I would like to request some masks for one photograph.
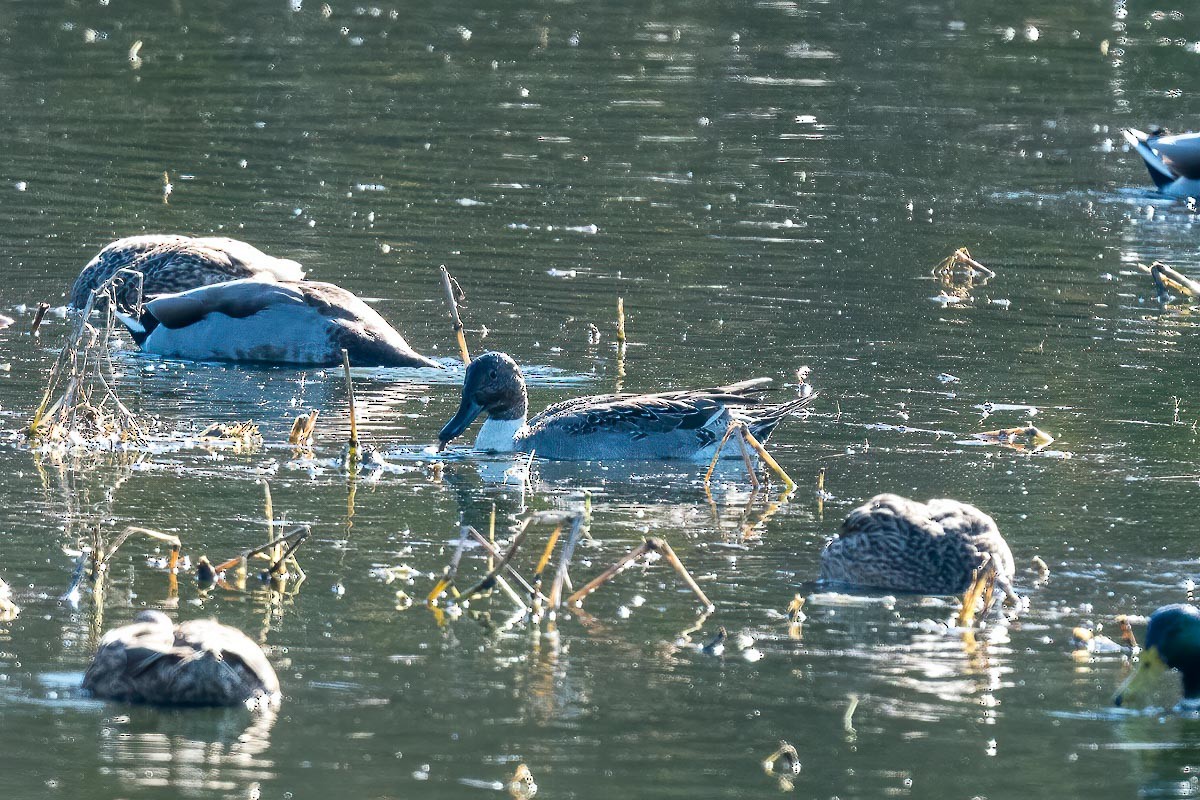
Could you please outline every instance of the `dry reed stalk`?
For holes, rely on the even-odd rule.
[[[465,338],[465,332],[459,311],[459,301],[464,295],[457,281],[451,275],[443,264],[440,268],[443,289],[449,309],[449,313],[462,361],[466,365],[470,364],[470,357]]]
[[[649,537],[639,546],[623,557],[568,598],[567,603],[573,606],[581,602],[584,598],[609,581],[636,560],[650,552],[657,552],[672,565],[688,587],[699,599],[708,610],[715,607],[700,588],[667,542],[657,537]]]

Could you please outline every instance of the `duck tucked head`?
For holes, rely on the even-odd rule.
[[[1124,705],[1137,700],[1160,674],[1169,669],[1176,669],[1182,674],[1184,700],[1200,701],[1200,609],[1188,604],[1174,604],[1159,608],[1151,617],[1147,628],[1144,646],[1137,669],[1115,694],[1114,701],[1116,705]]]
[[[441,430],[438,437],[442,445],[461,435],[480,414],[485,412],[491,420],[522,422],[527,413],[527,401],[524,378],[516,362],[506,354],[497,352],[486,352],[473,360],[466,370],[460,407],[455,415]]]

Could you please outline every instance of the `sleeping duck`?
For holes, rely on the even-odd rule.
[[[341,350],[346,349],[354,366],[417,367],[441,368],[439,364],[415,352],[400,334],[373,309],[349,291],[332,284],[309,281],[281,282],[251,278],[213,284],[174,294],[159,295],[145,304],[142,315],[117,314],[143,351],[167,357],[196,361],[224,361],[273,363],[303,366],[333,366],[341,363]]]
[[[805,408],[816,395],[811,394],[774,406],[761,405],[758,396],[769,379],[755,379],[712,389],[677,391],[643,395],[617,394],[576,398],[557,403],[530,418],[524,376],[515,361],[505,353],[487,352],[474,359],[466,370],[460,408],[438,435],[441,447],[462,434],[481,413],[487,415],[474,443],[477,450],[493,452],[535,452],[538,457],[554,460],[626,460],[681,459],[702,462],[711,461],[732,420],[744,421],[754,436],[764,441],[784,417]],[[732,446],[723,451],[730,457],[738,456],[739,448]]]
[[[174,706],[225,706],[271,704],[279,702],[280,689],[277,677],[261,648],[242,632],[211,620],[195,620],[173,625],[169,617],[158,611],[143,611],[136,616],[133,623],[110,631],[105,634],[83,680],[83,688],[95,697],[133,703]]]
[[[832,539],[821,553],[819,581],[848,587],[936,595],[959,595],[970,587],[977,571],[990,559],[996,570],[996,586],[1006,595],[1013,598],[1014,561],[1010,549],[992,518],[972,505],[949,499],[935,499],[922,503],[892,494],[880,494],[850,512],[839,535]]]
[[[1177,670],[1181,673],[1184,703],[1194,706],[1200,702],[1200,609],[1190,604],[1173,604],[1158,608],[1149,619],[1144,644],[1136,670],[1119,689],[1114,697],[1114,703],[1119,706],[1132,704],[1168,669]]]
[[[1164,130],[1156,128],[1147,133],[1134,129],[1124,129],[1122,133],[1125,139],[1141,156],[1158,190],[1166,195],[1179,198],[1200,197],[1200,133],[1190,133],[1170,135]]]
[[[143,274],[143,296],[179,292],[206,285],[251,277],[281,281],[303,281],[305,274],[300,264],[292,260],[273,257],[244,242],[224,237],[191,237],[179,235],[144,235],[123,238],[107,245],[86,265],[73,285],[68,304],[76,309],[85,307],[92,291],[102,285],[121,269],[137,270]],[[132,309],[137,300],[137,285],[127,282],[117,291],[117,301],[122,310]]]

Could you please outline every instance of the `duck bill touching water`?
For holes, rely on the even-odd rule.
[[[105,633],[83,680],[83,688],[95,697],[125,702],[169,706],[272,706],[278,703],[281,694],[277,676],[260,647],[242,632],[211,620],[195,620],[173,625],[169,617],[158,611],[142,611],[131,624]]]
[[[1168,670],[1178,670],[1182,676],[1183,704],[1193,709],[1200,707],[1200,608],[1186,604],[1174,604],[1161,607],[1150,617],[1142,650],[1136,670],[1115,693],[1114,702],[1117,706],[1133,706],[1138,704]]]
[[[1171,197],[1184,198],[1191,197],[1200,198],[1200,133],[1190,133],[1171,135],[1160,129],[1154,129],[1148,133],[1135,129],[1124,129],[1122,133],[1125,139],[1141,156],[1153,181],[1160,192]]]
[[[535,452],[538,457],[554,460],[640,460],[681,459],[699,462],[710,462],[731,421],[743,421],[757,439],[766,440],[782,418],[808,407],[815,393],[776,406],[760,405],[759,396],[770,379],[760,378],[718,388],[642,395],[620,394],[583,397],[560,402],[529,418],[526,385],[520,369],[511,356],[491,351],[477,357],[467,368],[459,410],[438,434],[441,448],[464,433],[479,415],[487,414],[475,441],[475,449],[488,452]],[[738,447],[728,447],[727,456],[739,456]]]
[[[412,349],[399,332],[357,296],[335,285],[311,281],[281,282],[250,278],[204,286],[175,294],[160,295],[146,304],[140,317],[117,313],[142,351],[185,360],[275,363],[302,366],[333,366],[341,363],[341,349],[346,349],[354,366],[413,367],[441,367]]]

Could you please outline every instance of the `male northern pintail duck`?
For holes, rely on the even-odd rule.
[[[1174,604],[1161,607],[1150,617],[1137,669],[1120,688],[1113,699],[1117,706],[1135,703],[1154,682],[1157,677],[1170,668],[1181,672],[1184,702],[1194,707],[1200,703],[1200,609],[1190,604]]]
[[[1156,128],[1147,133],[1134,129],[1124,129],[1122,133],[1127,142],[1139,153],[1159,191],[1169,196],[1181,198],[1193,197],[1200,198],[1200,133],[1190,133],[1170,135],[1164,130]]]
[[[250,278],[203,286],[175,294],[160,295],[146,303],[140,317],[118,313],[137,344],[146,352],[184,360],[254,362],[315,366],[340,365],[342,349],[346,349],[354,366],[438,367],[442,366],[416,352],[386,320],[354,294],[333,284],[309,281],[281,282]]]
[[[83,680],[83,688],[96,697],[134,703],[177,706],[224,706],[270,704],[278,703],[280,688],[276,674],[259,645],[240,631],[212,620],[196,620],[173,625],[169,617],[158,611],[142,611],[132,624],[112,630],[105,634]]]
[[[892,494],[880,494],[850,512],[839,535],[832,539],[821,553],[819,581],[852,587],[937,595],[961,594],[971,586],[976,573],[989,558],[996,570],[996,585],[1008,596],[1013,597],[1014,560],[1009,547],[991,517],[972,505],[949,499],[935,499],[922,503]]]
[[[191,237],[179,235],[144,235],[124,238],[108,244],[84,268],[71,289],[69,303],[74,308],[85,308],[92,291],[105,283],[120,269],[137,270],[143,274],[143,295],[147,298],[157,294],[179,292],[211,284],[251,277],[282,281],[303,281],[305,274],[300,264],[292,260],[273,257],[244,242],[224,237]],[[137,284],[127,281],[118,289],[117,300],[122,309],[132,308],[137,299]]]
[[[815,396],[811,394],[779,405],[757,407],[753,413],[741,407],[759,406],[758,395],[769,379],[756,379],[718,388],[639,395],[617,394],[577,398],[557,403],[528,419],[528,399],[522,371],[510,356],[497,352],[487,352],[473,360],[466,371],[460,409],[438,434],[441,447],[464,432],[480,413],[488,415],[475,440],[475,449],[494,452],[535,452],[538,457],[554,460],[629,460],[682,459],[705,462],[711,460],[732,419],[743,420],[758,439],[765,440],[784,416],[805,408]],[[739,448],[731,445],[724,453],[731,458],[739,454]]]

